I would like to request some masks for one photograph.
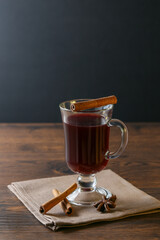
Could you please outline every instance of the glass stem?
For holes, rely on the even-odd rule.
[[[96,187],[96,183],[97,183],[96,179],[95,174],[88,175],[84,175],[80,174],[78,177],[78,185],[80,189],[80,191],[84,191],[91,192],[95,191]]]

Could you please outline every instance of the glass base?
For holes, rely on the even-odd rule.
[[[102,187],[96,187],[96,179],[94,174],[92,175],[80,175],[78,178],[78,188],[71,194],[67,197],[67,198],[71,204],[77,205],[80,206],[91,206],[96,202],[100,200],[101,200],[103,195],[107,198],[111,197],[112,195],[110,191]]]

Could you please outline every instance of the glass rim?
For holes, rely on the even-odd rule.
[[[61,102],[59,105],[59,107],[61,110],[75,113],[80,113],[95,112],[99,112],[104,111],[108,109],[109,111],[109,109],[113,109],[113,104],[103,105],[105,106],[89,109],[80,111],[76,112],[77,111],[72,111],[72,110],[66,107],[64,107],[66,103],[71,104],[77,102],[90,100],[92,99],[72,99],[74,100],[69,100]]]

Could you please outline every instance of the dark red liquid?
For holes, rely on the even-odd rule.
[[[108,161],[104,156],[109,148],[109,135],[110,129],[107,125],[105,120],[101,115],[90,113],[92,114],[78,114],[72,115],[67,118],[67,123],[64,123],[65,142],[66,160],[69,167],[72,171],[77,172],[84,174],[90,174],[95,173],[103,169],[107,165]]]

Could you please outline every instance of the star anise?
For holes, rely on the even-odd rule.
[[[102,198],[103,199],[99,201],[93,205],[96,209],[97,208],[98,211],[103,212],[109,212],[110,210],[110,208],[115,208],[116,206],[115,202],[117,198],[116,195],[113,195],[109,198],[105,198],[107,197],[103,195]]]

